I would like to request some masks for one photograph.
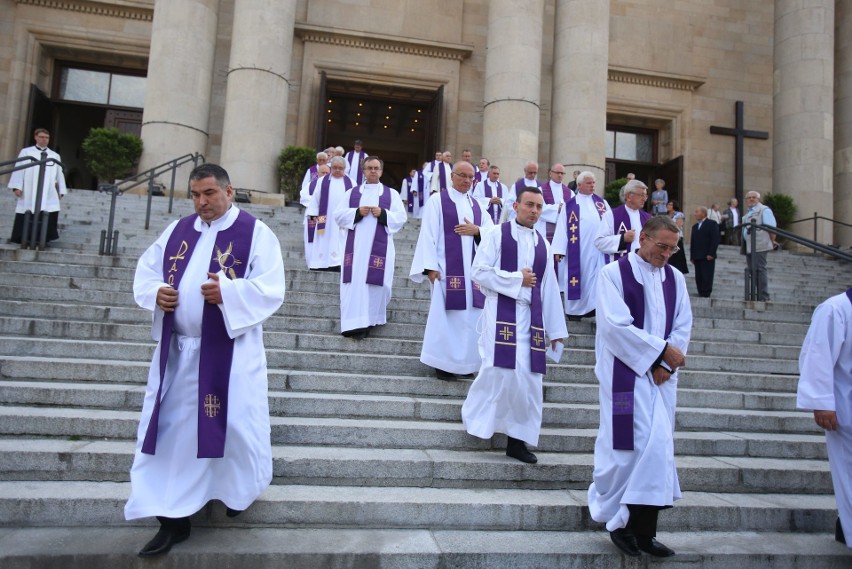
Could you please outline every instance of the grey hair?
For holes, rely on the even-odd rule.
[[[329,166],[334,165],[332,164],[338,163],[342,164],[345,167],[347,163],[345,158],[341,156],[334,156],[329,163]]]
[[[316,155],[316,160],[320,160],[322,158],[328,160],[329,157],[327,153],[323,151],[324,152],[318,152]]]
[[[586,179],[590,178],[595,181],[595,177],[593,173],[589,171],[582,171],[578,176],[576,180],[578,184],[583,183]]]
[[[638,180],[634,179],[623,186],[620,191],[620,201],[625,202],[627,193],[633,193],[639,189],[648,190],[647,186],[642,182]]]
[[[708,214],[708,208],[704,206],[697,206],[696,209],[698,210],[702,210],[706,216],[707,212]]]

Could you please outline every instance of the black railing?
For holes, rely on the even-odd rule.
[[[21,248],[26,249],[31,247],[38,250],[44,250],[46,246],[46,239],[48,224],[48,213],[41,210],[46,167],[50,165],[57,165],[64,170],[64,167],[60,161],[54,158],[47,158],[47,151],[41,151],[41,161],[31,156],[27,156],[0,162],[0,175],[3,175],[37,166],[39,170],[34,207],[34,211],[25,211],[21,243]],[[3,168],[10,164],[15,164],[10,168]],[[19,165],[20,161],[27,163]]]
[[[801,219],[790,222],[790,225],[811,221],[813,222],[813,240],[816,241],[818,237],[818,221],[821,220],[826,221],[834,225],[839,225],[852,228],[852,224],[847,223],[836,220],[819,215],[818,212],[814,212],[814,216]]]
[[[750,251],[755,251],[757,244],[757,231],[761,230],[779,236],[820,253],[848,262],[852,262],[852,255],[832,246],[819,243],[817,241],[805,238],[788,231],[776,227],[756,223],[756,219],[752,219],[750,224],[737,226],[732,229],[740,232],[744,226],[747,230],[747,237],[750,241]],[[757,274],[757,262],[751,262],[749,268],[745,268],[745,300],[758,300],[762,294]]]

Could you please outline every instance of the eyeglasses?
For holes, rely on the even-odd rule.
[[[652,242],[655,246],[664,252],[667,252],[673,255],[680,251],[680,248],[677,246],[672,246],[657,242]]]
[[[551,170],[549,171],[552,173],[558,175],[563,175],[566,173],[564,172],[557,171]]]
[[[460,177],[464,179],[472,180],[475,176],[474,175],[470,175],[458,173],[453,172],[452,175],[454,175]]]

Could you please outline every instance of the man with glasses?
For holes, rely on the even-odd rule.
[[[655,216],[646,223],[639,235],[640,248],[600,270],[597,283],[596,376],[599,382],[600,422],[595,448],[593,481],[588,492],[589,513],[594,520],[605,524],[613,543],[629,556],[640,556],[642,552],[659,557],[673,556],[675,552],[655,539],[658,511],[672,506],[681,496],[674,456],[674,428],[678,369],[683,366],[692,326],[692,315],[684,275],[666,264],[678,247],[678,227],[667,216]]]
[[[631,251],[636,251],[639,247],[638,235],[644,225],[652,216],[643,209],[648,196],[646,184],[634,179],[628,182],[621,190],[621,197],[622,205],[605,214],[600,224],[598,234],[595,240],[595,247],[604,254],[606,263],[617,260],[624,256]]]
[[[480,231],[494,225],[487,212],[469,193],[474,176],[474,167],[467,162],[458,161],[451,172],[452,186],[429,199],[425,206],[419,235],[409,276],[416,284],[428,279],[431,290],[431,302],[423,342],[420,361],[433,369],[440,380],[451,380],[458,376],[470,376],[479,369],[481,361],[478,349],[477,323],[485,302],[484,296],[472,279],[472,262],[481,236]]]
[[[401,229],[407,220],[406,210],[397,191],[382,184],[380,180],[383,170],[383,163],[377,156],[368,156],[362,163],[364,183],[346,192],[334,214],[334,220],[342,230],[341,238],[345,243],[341,270],[340,291],[341,335],[359,340],[366,338],[371,327],[384,325],[386,321],[387,305],[391,297],[395,262],[393,235]]]

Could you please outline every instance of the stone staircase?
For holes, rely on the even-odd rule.
[[[624,559],[585,507],[598,421],[597,384],[594,374],[594,324],[586,321],[569,325],[571,336],[561,365],[551,365],[545,380],[544,422],[536,466],[505,458],[503,435],[486,442],[466,435],[459,417],[468,382],[440,382],[418,360],[429,297],[427,288],[406,280],[419,225],[414,220],[396,237],[397,271],[388,324],[362,343],[339,336],[338,274],[307,272],[302,257],[302,219],[297,209],[245,206],[280,236],[287,272],[287,297],[280,311],[266,323],[274,468],[273,486],[237,520],[226,519],[221,503],[213,503],[193,517],[193,538],[156,562],[158,567],[527,567],[623,567],[654,563]],[[174,214],[166,213],[167,199],[155,199],[150,230],[144,230],[145,199],[130,195],[119,198],[116,228],[121,232],[117,257],[96,255],[108,208],[101,195],[77,190],[63,200],[62,238],[42,253],[0,245],[0,567],[150,567],[134,555],[156,528],[154,520],[124,522],[123,507],[129,492],[128,474],[151,353],[150,314],[135,306],[130,289],[136,258],[174,217],[193,211],[190,201],[176,200]],[[681,371],[676,450],[684,499],[660,516],[660,539],[679,553],[671,562],[697,567],[852,567],[850,551],[832,540],[836,510],[823,437],[809,413],[795,411],[798,351],[815,305],[852,283],[852,267],[818,257],[781,252],[770,256],[771,303],[743,302],[743,260],[733,248],[721,248],[713,299],[692,298],[695,321],[687,368]],[[1,232],[10,231],[12,210],[8,199],[0,206]],[[694,296],[694,278],[686,278]]]

